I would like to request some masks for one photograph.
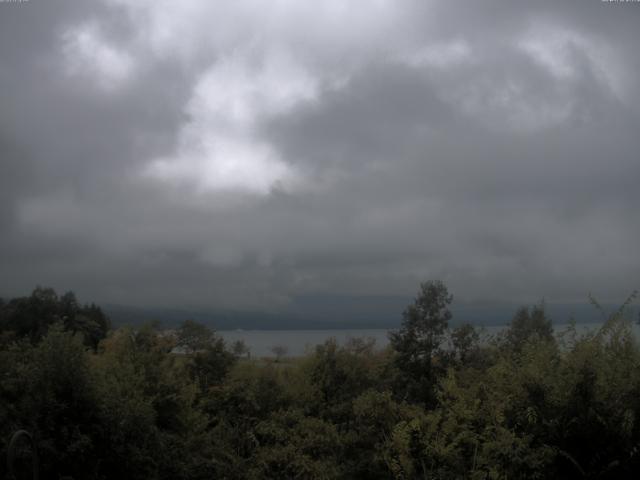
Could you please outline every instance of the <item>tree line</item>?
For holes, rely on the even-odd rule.
[[[23,428],[31,433],[38,447],[41,478],[106,479],[388,479],[635,478],[640,469],[640,350],[623,308],[608,317],[599,330],[579,335],[574,326],[556,333],[543,305],[519,308],[505,332],[483,342],[473,325],[450,328],[452,295],[441,281],[423,282],[414,301],[404,310],[401,328],[391,333],[389,347],[379,350],[371,339],[355,338],[342,345],[330,339],[306,356],[285,361],[249,358],[243,344],[227,346],[221,337],[202,324],[187,320],[173,333],[152,324],[114,329],[98,306],[79,304],[72,292],[59,296],[53,290],[38,288],[30,296],[0,302],[0,453],[5,456],[12,433]],[[0,478],[8,474],[2,461]]]

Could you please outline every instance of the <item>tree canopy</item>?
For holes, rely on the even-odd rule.
[[[228,347],[221,337],[205,326],[188,320],[175,333],[150,325],[113,329],[93,347],[83,331],[64,319],[83,309],[71,295],[60,297],[43,288],[30,297],[1,302],[4,329],[0,345],[0,454],[5,459],[10,437],[17,429],[30,431],[39,450],[42,478],[102,479],[111,478],[146,479],[414,479],[598,478],[635,479],[640,468],[640,348],[629,321],[618,311],[599,330],[581,335],[571,326],[558,338],[542,307],[520,308],[504,334],[485,339],[470,325],[449,329],[451,295],[441,282],[427,282],[404,312],[402,328],[392,334],[390,348],[378,349],[370,339],[353,339],[342,345],[332,338],[300,358],[241,358],[244,349]],[[0,461],[0,478],[6,477],[5,464]]]
[[[402,325],[399,331],[391,332],[389,337],[391,345],[396,355],[395,362],[400,373],[399,382],[405,386],[409,398],[422,401],[428,404],[434,401],[434,389],[436,385],[437,371],[442,370],[436,363],[441,352],[441,346],[449,321],[452,317],[449,307],[453,299],[446,286],[442,281],[429,281],[421,284],[419,292],[413,303],[408,306],[403,313]]]

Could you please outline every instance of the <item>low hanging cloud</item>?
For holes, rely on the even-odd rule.
[[[348,1],[311,2],[238,0],[233,2],[97,0],[90,2],[32,0],[22,4],[0,4],[0,295],[23,294],[38,283],[76,291],[82,298],[125,304],[201,307],[280,308],[298,295],[411,295],[421,279],[443,278],[460,300],[480,299],[574,301],[593,291],[605,300],[618,300],[638,285],[640,266],[636,245],[640,227],[634,208],[638,201],[639,61],[635,52],[640,6],[595,2],[438,2]]]

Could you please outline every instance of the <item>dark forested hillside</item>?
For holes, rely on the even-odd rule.
[[[402,309],[411,301],[411,297],[395,296],[296,296],[291,303],[276,312],[229,310],[220,310],[148,308],[108,304],[102,307],[114,326],[131,325],[141,325],[150,321],[160,321],[163,326],[172,328],[188,317],[218,330],[287,330],[362,329],[394,329],[399,327]],[[468,323],[478,326],[503,326],[508,323],[519,305],[506,302],[457,302],[451,305],[452,318],[451,325],[455,326]],[[554,303],[546,305],[546,310],[555,323],[565,324],[573,319],[578,323],[597,323],[603,320],[602,315],[590,305],[583,303]],[[604,305],[608,309],[614,309],[616,305]]]
[[[404,311],[402,326],[391,334],[389,349],[380,350],[368,339],[355,339],[342,346],[330,340],[304,358],[251,359],[242,345],[227,346],[211,329],[191,320],[172,331],[163,331],[152,325],[109,329],[109,321],[97,306],[81,306],[72,294],[58,296],[53,290],[37,288],[31,296],[0,302],[0,449],[4,460],[12,434],[22,428],[32,434],[38,447],[41,478],[105,479],[110,478],[151,479],[359,479],[637,478],[640,462],[640,350],[623,308],[609,316],[598,331],[580,336],[571,328],[555,333],[543,305],[518,309],[505,333],[484,343],[470,324],[452,328],[451,297],[444,283],[426,282]],[[22,474],[28,474],[29,465],[21,463]],[[8,474],[3,460],[0,478]]]

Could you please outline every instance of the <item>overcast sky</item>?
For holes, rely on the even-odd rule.
[[[640,3],[611,3],[598,0],[561,1],[231,0],[96,0],[92,1],[36,0],[0,4],[0,295],[26,295],[37,283],[76,292],[82,300],[134,305],[278,309],[298,295],[413,295],[422,280],[442,278],[459,300],[583,301],[590,290],[602,299],[618,301],[640,285]]]

